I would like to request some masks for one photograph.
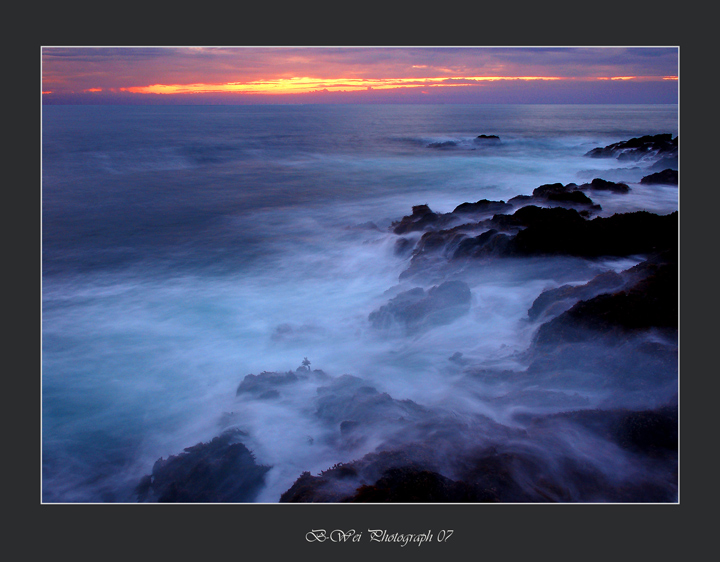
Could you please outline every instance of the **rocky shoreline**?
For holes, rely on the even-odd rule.
[[[372,330],[398,330],[411,335],[453,322],[471,309],[471,287],[456,274],[467,267],[481,267],[490,260],[566,257],[592,260],[603,257],[641,257],[639,264],[620,272],[604,271],[585,283],[563,285],[540,292],[528,311],[527,321],[537,328],[524,357],[526,371],[483,369],[458,353],[449,358],[460,372],[458,390],[497,404],[512,404],[513,398],[555,400],[563,412],[515,415],[505,424],[480,413],[459,416],[456,412],[393,398],[362,378],[350,375],[332,376],[305,363],[293,371],[245,376],[236,394],[273,402],[307,380],[318,386],[311,408],[314,420],[326,427],[335,447],[350,451],[365,443],[381,441],[374,450],[353,461],[333,466],[316,475],[304,471],[278,501],[289,502],[675,502],[677,497],[678,435],[677,366],[678,350],[678,213],[659,215],[643,211],[598,216],[603,209],[590,198],[600,190],[622,198],[634,188],[627,184],[596,178],[586,184],[548,184],[506,202],[484,200],[459,204],[451,213],[437,213],[422,204],[391,225],[396,254],[409,260],[401,279],[418,286],[396,294],[367,317]],[[246,435],[230,427],[219,436],[158,462],[137,487],[138,501],[185,502],[254,502],[271,467],[259,465],[246,445]],[[643,136],[589,151],[586,157],[653,162],[649,169],[662,168],[639,183],[677,185],[678,138],[670,135]],[[590,408],[585,397],[563,391],[566,380],[576,380],[581,364],[595,381],[620,396],[659,391],[655,407],[638,409],[615,402]],[[487,389],[512,381],[512,393],[488,396]],[[576,439],[579,434],[591,450],[578,453]],[[538,382],[549,382],[555,390],[538,390]],[[499,142],[498,137],[481,135],[480,142]],[[434,281],[428,290],[418,285],[429,279]]]

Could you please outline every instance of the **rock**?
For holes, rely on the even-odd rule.
[[[170,456],[167,460],[159,459],[153,467],[152,474],[143,478],[137,489],[138,501],[181,502],[185,503],[198,502],[252,502],[264,484],[265,475],[271,467],[258,465],[252,453],[239,440],[244,433],[234,430],[225,432],[207,443],[200,443],[175,456]]]
[[[315,417],[332,426],[339,427],[341,434],[357,433],[362,429],[366,429],[376,423],[391,424],[401,419],[407,420],[420,419],[427,414],[423,408],[411,400],[395,400],[386,393],[380,393],[375,387],[371,386],[363,379],[349,375],[342,375],[328,384],[317,389],[318,396],[315,402]]]
[[[409,232],[424,230],[428,226],[438,221],[438,215],[430,210],[427,205],[412,206],[412,214],[408,216],[403,217],[401,221],[392,223],[393,232],[396,234],[403,234]]]
[[[661,171],[669,168],[671,169],[678,170],[679,164],[678,156],[676,155],[674,156],[664,157],[655,162],[650,168],[650,170],[657,170]]]
[[[510,240],[510,236],[499,232],[493,228],[475,237],[467,238],[460,241],[456,249],[452,255],[452,259],[471,258],[476,258],[484,256],[502,255],[506,249]]]
[[[396,400],[384,392],[380,392],[361,378],[348,375],[344,375],[317,389],[318,396],[315,401],[315,417],[332,427],[339,428],[340,438],[352,438],[351,446],[357,444],[366,432],[372,430],[378,423],[384,431],[402,420],[419,420],[428,414],[426,410],[411,400]]]
[[[354,495],[343,501],[357,503],[441,503],[478,502],[478,496],[472,488],[463,482],[456,482],[436,472],[411,467],[389,468],[376,483],[360,486]]]
[[[627,450],[651,457],[677,458],[678,444],[678,412],[677,399],[674,403],[648,410],[608,409],[594,409],[576,410],[551,414],[530,416],[528,420],[532,426],[545,428],[561,425],[566,422],[570,422],[614,443]]]
[[[628,288],[618,292],[601,294],[590,299],[580,301],[559,316],[541,326],[536,335],[535,344],[540,345],[555,345],[561,343],[586,341],[595,338],[610,338],[627,333],[655,328],[673,330],[678,330],[678,308],[677,261],[671,260],[665,263],[648,265],[647,276]]]
[[[426,291],[419,287],[401,293],[377,310],[370,313],[369,320],[375,329],[389,329],[394,323],[404,326],[408,333],[412,333],[439,325],[447,324],[468,312],[470,308],[471,293],[468,285],[461,281],[447,281]]]
[[[449,148],[453,148],[457,146],[457,142],[453,141],[443,141],[441,142],[433,142],[428,144],[427,147],[429,148],[444,149]]]
[[[489,135],[481,134],[476,137],[476,139],[487,140],[500,140],[500,138],[496,135]]]
[[[316,338],[323,335],[324,331],[321,327],[305,324],[300,325],[287,323],[284,323],[277,326],[271,335],[271,338],[276,341],[298,341],[298,342]]]
[[[622,447],[654,457],[671,456],[677,456],[678,446],[678,410],[677,406],[646,411],[630,412],[623,415],[615,429],[615,439]]]
[[[393,251],[395,255],[400,256],[405,256],[410,254],[414,246],[414,242],[407,238],[402,237],[397,239],[394,245]]]
[[[499,213],[511,210],[513,206],[503,201],[494,201],[483,199],[473,203],[463,203],[459,205],[453,210],[452,214],[488,213]]]
[[[528,226],[509,241],[505,255],[571,255],[583,257],[620,256],[658,252],[673,247],[677,242],[678,231],[677,212],[662,216],[642,211],[632,213],[618,214],[606,218],[598,217],[592,220],[586,220],[573,210],[561,209],[543,209],[526,207],[517,211],[512,217]]]
[[[640,183],[646,185],[655,184],[678,185],[678,170],[668,169],[646,176],[641,179]]]
[[[594,206],[596,210],[600,210],[600,205],[594,205],[592,200],[586,196],[583,192],[579,190],[577,185],[572,183],[565,186],[559,182],[555,184],[548,184],[540,186],[533,191],[533,198],[537,200],[545,200],[551,202],[555,202],[576,204],[588,206]]]
[[[291,371],[285,373],[269,372],[263,372],[259,375],[250,374],[245,377],[238,387],[236,392],[236,396],[246,393],[251,394],[260,395],[265,398],[274,397],[273,392],[277,394],[276,386],[282,386],[294,383],[301,379]],[[271,391],[271,394],[262,395]]]
[[[625,283],[625,279],[619,274],[611,271],[599,274],[587,283],[579,286],[567,285],[544,291],[536,298],[528,312],[529,320],[536,321],[543,315],[556,315],[562,313],[580,300],[585,300],[604,293],[620,289]]]
[[[600,178],[594,178],[590,184],[583,184],[578,188],[581,190],[585,190],[608,191],[621,194],[628,193],[630,189],[628,185],[623,183],[618,183],[604,180]]]
[[[653,136],[648,135],[612,144],[605,147],[592,149],[584,155],[595,158],[617,158],[618,160],[633,161],[649,157],[676,157],[678,149],[678,137],[672,138],[672,134],[661,134]]]

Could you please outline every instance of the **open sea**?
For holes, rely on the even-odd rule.
[[[272,466],[257,502],[275,503],[304,470],[314,473],[373,451],[372,439],[356,449],[339,448],[322,436],[327,430],[307,407],[318,388],[309,383],[275,401],[236,397],[236,388],[248,373],[295,370],[305,358],[329,375],[354,374],[398,400],[411,400],[425,407],[480,412],[502,424],[519,411],[560,412],[568,402],[528,400],[477,400],[457,391],[458,369],[448,358],[458,353],[479,366],[523,370],[522,356],[538,326],[527,320],[527,311],[542,290],[566,283],[585,283],[600,271],[628,269],[642,258],[496,260],[465,275],[473,297],[470,313],[452,322],[414,334],[377,332],[367,317],[400,291],[437,285],[437,279],[400,279],[410,257],[397,254],[390,224],[411,213],[412,206],[426,204],[435,212],[447,213],[463,202],[509,199],[547,183],[586,183],[596,177],[628,183],[633,189],[628,195],[592,194],[603,216],[640,209],[664,215],[678,209],[678,187],[639,185],[650,164],[584,157],[590,149],[643,135],[678,132],[678,106],[674,105],[258,105],[254,106],[46,106],[42,108],[42,494],[43,502],[135,502],[134,488],[156,461],[220,434],[230,415],[259,463]],[[579,382],[572,392],[589,408],[617,401],[612,389]],[[622,398],[631,407],[654,407],[677,390],[664,387]],[[500,143],[476,143],[479,134],[499,135]]]

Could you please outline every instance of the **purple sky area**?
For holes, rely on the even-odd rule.
[[[223,48],[93,48],[43,47],[42,52],[43,104],[166,104],[333,103],[678,103],[678,47],[586,48],[458,48],[440,47],[388,48],[233,47]]]

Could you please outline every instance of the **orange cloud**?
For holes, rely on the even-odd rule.
[[[267,79],[245,82],[174,84],[158,84],[120,88],[120,91],[143,94],[158,94],[162,95],[179,94],[233,93],[244,94],[296,94],[320,91],[339,92],[350,92],[364,90],[381,90],[412,87],[449,87],[466,86],[484,82],[509,81],[593,81],[597,80],[626,81],[630,80],[639,81],[677,79],[677,77],[629,76],[596,77],[584,78],[572,78],[553,76],[452,76],[416,78],[317,78],[304,76],[296,77]],[[91,89],[85,91],[98,91],[101,89]]]
[[[307,93],[320,90],[335,91],[355,91],[373,89],[379,90],[404,87],[451,86],[466,85],[478,82],[488,81],[511,80],[529,81],[538,80],[561,80],[561,77],[531,76],[520,76],[516,77],[496,76],[444,77],[376,79],[348,78],[327,79],[307,77],[295,77],[260,80],[249,82],[234,82],[218,84],[195,83],[191,84],[156,84],[145,86],[121,88],[121,91],[146,94],[183,94],[206,93],[243,93],[278,94]]]

